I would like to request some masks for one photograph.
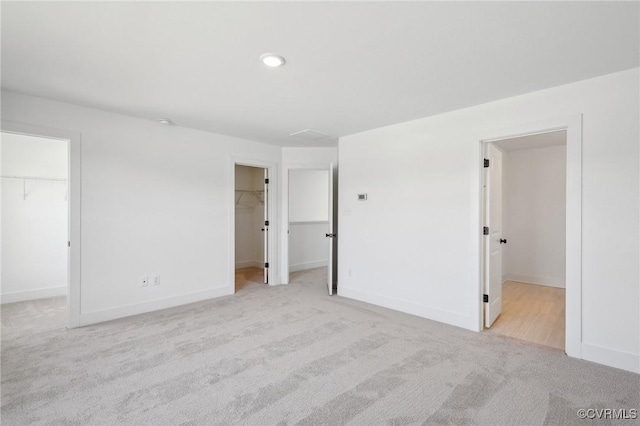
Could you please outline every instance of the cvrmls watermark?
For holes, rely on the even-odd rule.
[[[599,420],[608,419],[625,420],[638,419],[638,409],[621,409],[599,408],[589,408],[587,409],[579,409],[577,412],[577,416],[581,419],[595,419]]]

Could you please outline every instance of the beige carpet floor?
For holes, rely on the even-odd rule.
[[[39,314],[36,302],[2,306],[2,425],[50,424],[57,425],[192,425],[237,424],[257,425],[314,424],[399,425],[440,424],[480,424],[503,425],[542,424],[585,424],[576,414],[579,408],[639,409],[640,402],[640,378],[635,374],[566,357],[561,351],[489,333],[476,333],[335,296],[326,296],[323,269],[294,274],[289,286],[248,285],[241,288],[236,295],[72,330],[64,330],[64,307],[55,311],[55,301],[41,302],[50,308]],[[589,424],[635,424],[630,420],[589,422]]]

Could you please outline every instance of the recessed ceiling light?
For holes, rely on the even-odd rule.
[[[166,118],[162,118],[158,119],[158,122],[163,125],[172,125],[173,123],[170,119]]]
[[[260,59],[266,66],[273,67],[279,67],[285,64],[285,59],[281,56],[274,54],[270,53],[266,53],[262,55],[261,55]]]

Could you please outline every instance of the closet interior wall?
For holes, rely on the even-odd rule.
[[[235,269],[251,267],[262,268],[264,247],[263,237],[264,217],[264,169],[253,167],[237,165],[235,169],[235,202],[235,233],[236,237],[235,252]]]
[[[326,267],[328,263],[328,251],[330,240],[325,236],[329,231],[328,170],[304,169],[289,170],[289,270],[292,272],[321,267]]]
[[[0,142],[1,159],[2,253],[2,304],[35,299],[67,295],[67,273],[68,208],[68,149],[66,141],[2,132]]]

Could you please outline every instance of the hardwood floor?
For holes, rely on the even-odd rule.
[[[544,286],[511,281],[506,281],[503,285],[503,308],[501,314],[488,331],[499,334],[520,339],[555,348],[564,350],[565,346],[565,289]]]
[[[250,268],[243,268],[235,270],[235,285],[236,293],[251,286],[260,286],[264,285],[263,270],[262,268],[248,267]]]

